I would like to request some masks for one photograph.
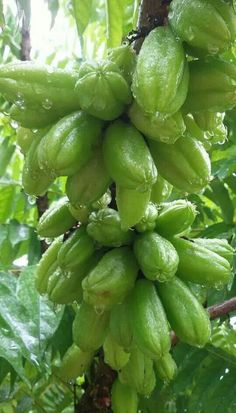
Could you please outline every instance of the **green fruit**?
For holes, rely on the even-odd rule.
[[[78,310],[75,318],[73,324],[73,339],[76,345],[80,347],[84,351],[93,351],[97,350],[101,346],[102,346],[106,336],[109,320],[109,312],[105,312],[101,313],[96,311],[93,307],[84,302],[82,302]]]
[[[82,281],[87,275],[95,266],[101,258],[102,254],[101,252],[97,252],[88,259],[79,265],[77,267],[67,271],[63,270],[59,267],[57,267],[56,271],[49,277],[47,289],[47,293],[50,300],[55,303],[60,304],[67,304],[81,301],[83,297]]]
[[[156,382],[155,375],[153,367],[153,361],[147,356],[143,353],[137,348],[133,348],[131,352],[130,357],[128,362],[119,373],[119,379],[121,383],[129,386],[135,389],[137,393],[138,393],[144,396],[149,396],[153,390],[155,386]]]
[[[179,199],[178,200],[163,204],[159,214],[156,220],[156,228],[157,232],[164,236],[168,237],[172,235],[178,234],[182,234],[191,227],[194,221],[197,214],[195,205],[188,201]]]
[[[156,112],[152,114],[144,112],[142,108],[138,106],[137,102],[134,102],[129,110],[129,116],[131,121],[138,130],[148,137],[154,140],[162,142],[168,144],[172,144],[181,136],[182,136],[186,128],[184,122],[183,118],[180,112],[176,112],[176,113],[170,116],[163,115],[162,113]]]
[[[37,113],[39,108],[48,112],[49,124],[55,122],[55,112],[59,117],[79,109],[79,101],[78,103],[79,94],[75,87],[76,82],[78,79],[78,72],[50,67],[51,66],[41,65],[31,62],[15,62],[7,64],[1,66],[0,71],[0,92],[5,99],[13,103],[23,110],[23,106],[29,110],[34,109]],[[26,125],[26,127],[43,127],[47,124],[35,126]],[[40,119],[41,113],[38,113]],[[54,116],[49,115],[53,113]]]
[[[108,172],[114,181],[119,185],[127,189],[134,189],[142,192],[147,190],[155,183],[157,176],[157,172],[148,147],[144,139],[137,129],[129,124],[127,124],[122,121],[117,121],[107,128],[103,146],[104,159]]]
[[[147,279],[155,281],[156,280],[163,282],[170,280],[175,274],[177,270],[179,262],[178,254],[172,244],[167,240],[154,232],[148,232],[137,237],[134,243],[134,252],[141,269]]]
[[[167,200],[171,194],[173,188],[171,184],[163,178],[161,178],[163,177],[159,174],[158,173],[157,180],[152,187],[151,196],[150,201],[156,204],[159,204]]]
[[[92,238],[100,244],[104,246],[115,247],[119,247],[123,245],[127,245],[131,244],[134,238],[134,233],[131,231],[123,231],[121,228],[121,222],[119,214],[117,211],[110,208],[104,208],[92,213],[89,217],[89,221],[87,227],[87,232],[91,238]]]
[[[149,202],[145,211],[145,213],[141,220],[139,222],[135,227],[135,229],[139,232],[143,232],[150,231],[154,230],[154,229],[156,225],[156,221],[158,214],[158,210],[156,206],[156,205],[151,202]]]
[[[114,63],[118,66],[122,75],[129,85],[132,81],[132,78],[136,63],[137,58],[134,49],[128,44],[122,44],[121,46],[111,49],[108,52],[108,59]]]
[[[233,108],[236,104],[236,69],[234,63],[224,61],[213,58],[209,58],[206,60],[195,60],[189,63],[190,71],[190,76],[188,93],[184,108],[187,111],[193,112],[200,111],[204,111],[223,112]]]
[[[51,109],[48,110],[43,108],[40,104],[36,104],[28,106],[20,106],[13,104],[9,112],[10,117],[18,123],[23,127],[32,129],[37,128],[43,128],[49,126],[53,124],[68,113],[67,111],[63,110],[59,111],[55,111]]]
[[[207,298],[207,287],[205,286],[190,282],[185,281],[185,283],[192,293],[203,306],[206,302]]]
[[[169,21],[173,29],[180,38],[191,46],[205,50],[211,54],[217,54],[221,53],[228,48],[236,39],[236,17],[232,6],[220,0],[173,0],[170,6]]]
[[[58,264],[62,269],[67,270],[73,269],[87,260],[91,257],[94,252],[94,243],[92,239],[87,235],[85,227],[81,226],[73,232],[73,234],[65,241],[63,243],[58,254]]]
[[[210,132],[204,131],[200,128],[199,127],[195,121],[192,115],[188,114],[184,119],[185,119],[186,130],[185,135],[187,137],[193,138],[193,137],[201,142],[207,151],[211,149],[211,140],[212,136]]]
[[[118,371],[126,365],[129,359],[130,355],[129,353],[125,352],[123,348],[114,340],[110,334],[108,334],[105,339],[104,344],[103,342],[104,358],[105,363],[109,365],[113,370],[117,370]]]
[[[235,252],[234,248],[230,245],[226,239],[221,239],[215,238],[211,239],[201,238],[196,238],[192,240],[195,244],[199,245],[219,255],[223,258],[227,260],[232,267],[233,261],[233,259]]]
[[[82,285],[84,292],[84,299],[87,303],[92,305],[99,309],[108,309],[116,304],[121,303],[128,293],[133,287],[137,276],[138,270],[137,264],[134,256],[131,250],[127,247],[123,247],[119,248],[116,248],[106,253],[96,266],[83,281]]]
[[[38,234],[42,237],[48,237],[52,238],[62,234],[68,230],[75,225],[76,221],[69,211],[69,204],[67,200],[63,199],[55,203],[47,210],[44,213],[40,218],[37,229]]]
[[[87,163],[80,168],[75,174],[68,177],[66,185],[66,192],[68,197],[70,201],[74,206],[85,205],[90,206],[94,202],[100,199],[102,195],[106,192],[111,182],[111,180],[107,172],[103,159],[102,151],[99,147],[94,149],[92,156],[87,162]]]
[[[145,192],[141,192],[134,190],[126,189],[120,186],[116,186],[116,201],[121,222],[121,226],[122,230],[126,231],[133,226],[139,223],[142,219],[148,206],[151,191],[149,190]]]
[[[57,268],[58,265],[57,260],[57,255],[60,248],[62,244],[62,239],[60,238],[56,238],[52,243],[45,252],[41,258],[37,266],[35,278],[35,283],[37,291],[41,294],[42,294],[46,293],[47,289],[48,282],[50,275],[54,273]]]
[[[144,111],[153,114],[157,112],[170,113],[176,113],[184,103],[187,93],[189,76],[187,63],[185,57],[184,50],[181,43],[174,35],[168,26],[154,28],[145,39],[138,56],[137,63],[133,78],[132,89],[135,100]]]
[[[138,396],[135,390],[131,387],[120,383],[119,379],[116,379],[112,386],[111,395],[111,399],[112,411],[115,413],[137,413],[138,411]]]
[[[173,238],[171,241],[177,251],[179,258],[178,276],[182,279],[211,287],[219,288],[230,282],[232,278],[230,266],[229,262],[216,253],[192,241],[179,238]]]
[[[32,143],[37,135],[31,130],[26,128],[20,127],[16,130],[16,133],[17,143],[20,148],[21,151],[25,156],[28,151]]]
[[[89,215],[90,215],[91,211],[90,207],[83,205],[76,206],[76,207],[70,204],[69,205],[69,210],[71,214],[76,220],[77,221],[82,224],[87,224]]]
[[[170,353],[166,353],[160,360],[154,361],[154,364],[155,370],[160,379],[167,383],[171,381],[175,376],[177,372],[177,366],[174,359],[173,358]]]
[[[102,197],[97,200],[98,201],[93,202],[92,207],[94,210],[98,210],[106,208],[111,202],[112,198],[110,189],[108,189],[102,196]]]
[[[132,322],[130,322],[128,308],[128,304],[129,296],[127,300],[123,301],[122,303],[113,307],[111,311],[110,318],[110,332],[115,341],[123,348],[129,353],[133,340]]]
[[[208,155],[201,143],[196,139],[188,137],[181,137],[172,145],[168,145],[161,143],[150,141],[150,149],[158,170],[164,179],[165,179],[177,188],[182,191],[190,193],[198,192],[206,186],[210,180],[211,174],[211,163]]]
[[[95,118],[94,118],[82,111],[75,112],[59,120],[48,132],[43,138],[39,146],[39,162],[42,169],[44,168],[50,171],[55,176],[61,176],[72,175],[85,165],[86,163],[92,155],[92,148],[99,143],[99,139],[101,132],[102,122]]]
[[[53,182],[54,178],[50,172],[45,170],[40,167],[38,153],[40,143],[42,139],[41,132],[36,134],[34,139],[30,146],[25,158],[25,162],[23,167],[22,180],[22,184],[25,192],[30,195],[37,195],[35,196],[43,195],[46,193],[49,187]]]
[[[92,362],[93,358],[93,353],[89,352],[84,352],[73,343],[72,346],[68,349],[63,358],[60,366],[55,368],[55,372],[61,379],[66,381],[75,380],[77,377],[82,376],[89,367]]]
[[[218,113],[206,111],[203,111],[199,112],[194,112],[193,115],[194,119],[196,123],[199,127],[201,129],[208,132],[207,136],[210,141],[210,143],[215,144],[219,143],[222,144],[227,140],[227,134],[228,136],[227,128],[224,124],[224,118],[225,114],[223,113]]]
[[[176,277],[171,282],[160,284],[158,286],[158,290],[169,321],[172,328],[173,328],[180,340],[188,344],[199,347],[203,347],[210,339],[211,331],[211,326],[208,314],[183,281],[182,281]]]
[[[156,358],[160,358],[170,350],[171,345],[170,334],[167,319],[161,302],[154,286],[150,281],[144,280],[138,280],[130,296],[129,305],[129,312],[130,322],[132,322],[132,327],[134,336],[134,340],[140,350],[146,355],[153,359]]]
[[[93,61],[86,61],[81,65],[78,75],[79,79],[76,84],[76,91],[78,94],[78,102],[85,111],[98,118],[105,120],[112,120],[120,116],[131,99],[131,95],[129,87],[126,81],[122,75],[118,66],[109,60],[97,62]]]

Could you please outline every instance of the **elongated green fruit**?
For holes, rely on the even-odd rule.
[[[32,142],[28,151],[25,158],[25,162],[23,167],[22,180],[22,184],[25,192],[30,195],[36,195],[36,196],[45,194],[49,187],[53,183],[54,179],[50,171],[42,170],[39,163],[38,151],[40,143],[42,139],[41,131],[40,133],[35,134],[35,138]]]
[[[148,232],[138,236],[134,243],[134,252],[141,269],[147,279],[155,281],[156,280],[163,282],[170,280],[175,274],[177,270],[179,262],[179,258],[177,253],[173,245],[167,240],[161,236],[154,232]]]
[[[138,397],[137,392],[131,387],[123,384],[118,380],[120,379],[116,379],[112,386],[111,395],[112,411],[115,413],[137,413],[138,411]]]
[[[58,304],[68,304],[81,301],[83,297],[82,281],[97,263],[102,256],[102,252],[98,251],[81,264],[69,270],[62,270],[59,266],[56,270],[49,278],[48,282],[47,291],[48,296],[51,301]]]
[[[90,206],[94,202],[100,199],[102,195],[106,192],[111,182],[111,178],[109,176],[104,163],[102,151],[101,147],[96,147],[98,148],[94,148],[91,158],[75,174],[68,177],[66,185],[66,192],[69,199],[71,203],[75,206],[83,205]]]
[[[133,226],[139,223],[144,215],[149,202],[150,198],[151,191],[140,192],[135,190],[126,189],[120,186],[116,186],[116,201],[121,222],[121,229],[126,231]]]
[[[161,143],[150,141],[150,149],[157,168],[161,175],[170,183],[180,190],[190,193],[198,192],[206,186],[210,180],[211,174],[211,165],[209,156],[200,142],[194,138],[186,137],[181,137],[172,145],[168,145]]]
[[[236,96],[235,94],[236,86],[235,82],[236,78],[236,71],[235,64],[230,62],[225,61],[214,58],[209,58],[206,60],[195,60],[190,63],[190,76],[188,93],[186,101],[184,105],[184,110],[191,112],[202,111],[225,112],[225,111],[233,108],[236,104]]]
[[[163,204],[162,208],[156,220],[156,228],[157,232],[164,236],[168,237],[169,236],[183,233],[190,228],[194,221],[197,213],[196,210],[195,205],[188,201],[179,199],[175,201]]]
[[[132,327],[133,323],[129,318],[129,295],[122,303],[117,305],[112,308],[110,316],[110,322],[109,326],[110,332],[115,341],[126,351],[129,352],[131,348],[133,341],[133,331]]]
[[[82,226],[75,230],[75,231],[62,245],[58,254],[58,263],[63,270],[69,270],[75,268],[84,262],[91,257],[95,249],[93,240],[89,236],[86,232],[86,228]]]
[[[52,206],[47,210],[44,213],[40,218],[37,230],[39,235],[43,237],[55,237],[62,234],[72,227],[76,222],[75,218],[71,214],[69,211],[69,205],[68,201],[64,199],[59,201]]]
[[[50,113],[51,108],[55,112],[61,115],[69,113],[80,108],[78,103],[79,94],[75,87],[76,82],[78,79],[78,72],[63,69],[59,69],[44,65],[40,65],[32,62],[15,62],[0,66],[0,93],[9,101],[19,106],[33,107],[38,106],[46,110]]]
[[[96,266],[82,282],[82,286],[84,291],[84,300],[88,303],[100,309],[108,309],[117,304],[122,302],[125,297],[133,287],[137,276],[138,270],[137,263],[132,251],[129,247],[123,247],[119,248],[116,248],[106,253]]]
[[[73,324],[73,339],[76,345],[80,347],[84,351],[94,351],[98,349],[103,343],[105,339],[107,331],[109,320],[109,312],[105,312],[101,313],[95,311],[93,307],[84,302],[82,302],[78,310],[75,318]]]
[[[188,85],[188,68],[183,48],[181,42],[176,39],[169,26],[164,26],[153,29],[145,39],[142,45],[140,52],[138,56],[137,63],[133,78],[132,89],[134,97],[138,104],[147,112],[153,114],[157,112],[172,113],[176,113],[184,103],[186,97]]]
[[[161,114],[163,113],[156,112],[152,114],[146,113],[135,101],[129,109],[129,116],[131,121],[138,130],[148,137],[154,140],[162,142],[168,144],[172,144],[181,136],[182,136],[186,128],[184,122],[182,115],[179,111],[172,115],[168,116]]]
[[[220,0],[173,0],[170,5],[169,20],[172,27],[179,37],[190,45],[197,48],[205,50],[211,54],[218,54],[229,48],[236,38],[236,16],[232,6]]]
[[[154,361],[154,364],[155,370],[157,374],[163,381],[168,383],[169,382],[174,378],[177,372],[177,366],[174,359],[173,358],[170,353],[166,353],[161,359],[157,360]]]
[[[17,142],[17,146],[18,144],[22,152],[25,156],[28,151],[32,143],[37,135],[30,129],[21,127],[19,127],[16,132]]]
[[[200,284],[219,288],[230,282],[232,278],[230,265],[227,260],[216,253],[202,246],[188,240],[177,238],[173,238],[171,241],[175,248],[179,256],[178,276],[182,279]]]
[[[159,204],[163,202],[167,201],[171,194],[173,188],[171,184],[163,178],[162,177],[160,174],[158,174],[157,179],[153,186],[152,187],[150,201],[156,204]]]
[[[107,128],[103,146],[104,160],[109,174],[118,185],[128,189],[133,189],[141,191],[147,191],[153,185],[157,178],[157,172],[148,147],[144,139],[137,129],[130,124],[125,123],[121,121],[117,121]]]
[[[157,216],[158,216],[158,210],[156,205],[151,202],[149,202],[146,209],[144,214],[142,218],[139,223],[135,226],[135,228],[137,231],[143,233],[141,232],[151,231],[155,228]]]
[[[134,336],[134,340],[141,351],[151,358],[160,358],[170,350],[171,343],[170,338],[170,334],[167,319],[161,302],[154,286],[150,281],[144,280],[138,280],[131,294],[128,308],[129,310],[129,315],[132,326]]]
[[[137,348],[133,348],[131,352],[129,360],[127,364],[120,371],[118,376],[121,383],[129,386],[135,389],[137,393],[146,396],[150,395],[154,388],[156,383],[155,373],[153,367],[153,361],[147,356]]]
[[[82,111],[78,111],[66,116],[61,119],[54,125],[51,128],[41,141],[39,147],[39,162],[42,168],[46,168],[55,176],[63,176],[72,175],[78,171],[83,166],[84,166],[92,155],[92,149],[99,143],[100,133],[101,135],[102,122]]]
[[[87,227],[87,232],[91,238],[92,238],[100,244],[106,246],[115,247],[119,247],[123,245],[128,245],[132,243],[134,238],[134,232],[130,230],[128,231],[123,231],[121,228],[121,220],[118,212],[110,208],[105,208],[98,211],[93,211],[89,217],[89,221]]]
[[[58,265],[57,260],[57,255],[60,248],[62,244],[62,238],[58,238],[54,240],[54,241],[45,252],[41,258],[38,264],[35,277],[35,283],[37,291],[41,294],[45,294],[47,290],[48,280],[51,274],[53,274],[56,269]]]
[[[118,371],[126,365],[129,359],[130,355],[129,353],[125,352],[123,348],[117,343],[116,342],[110,334],[108,334],[105,339],[103,346],[104,354],[104,359],[107,364],[114,370]]]
[[[114,63],[118,66],[122,75],[129,85],[132,81],[132,78],[136,63],[137,57],[137,56],[132,46],[128,44],[122,44],[121,46],[108,50],[108,59]]]
[[[233,262],[233,257],[235,253],[235,252],[234,248],[230,245],[226,239],[222,239],[214,238],[210,239],[204,238],[196,238],[192,240],[194,243],[199,245],[219,255],[223,258],[224,258],[228,261],[231,266]]]
[[[185,281],[185,283],[192,293],[203,306],[205,302],[206,303],[207,298],[207,294],[208,290],[206,286],[194,283],[189,281]]]
[[[160,284],[158,286],[158,290],[169,321],[172,328],[173,328],[180,340],[194,346],[202,347],[209,341],[211,333],[211,327],[209,317],[205,310],[183,281],[182,281],[176,277],[171,282]]]
[[[79,70],[78,76],[79,78],[76,84],[76,90],[78,94],[78,102],[85,111],[98,118],[106,120],[113,120],[120,116],[124,110],[126,105],[130,103],[131,97],[130,89],[119,68],[115,63],[108,60],[99,62],[91,61],[87,61],[83,62]]]
[[[32,129],[37,128],[43,128],[52,125],[61,118],[66,115],[67,115],[68,111],[63,110],[55,111],[52,108],[48,110],[43,108],[40,104],[36,104],[28,106],[20,106],[13,104],[9,112],[10,117],[18,123],[23,127]]]
[[[66,352],[63,358],[60,366],[54,369],[57,375],[61,378],[66,381],[75,380],[77,377],[82,376],[89,367],[93,359],[93,352],[83,352],[80,348],[73,344]]]

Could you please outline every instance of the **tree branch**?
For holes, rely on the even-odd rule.
[[[170,3],[170,0],[142,0],[141,2],[137,33],[138,37],[134,44],[134,48],[137,54],[140,49],[145,37],[152,29],[156,27],[165,25],[168,13],[168,7]]]
[[[224,315],[226,315],[236,310],[236,297],[233,298],[218,304],[208,307],[207,310],[209,314],[211,320],[222,317]],[[171,335],[172,346],[175,346],[179,341],[179,340],[175,333],[172,330]]]

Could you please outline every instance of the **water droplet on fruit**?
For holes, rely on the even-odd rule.
[[[47,110],[51,109],[53,105],[53,104],[50,100],[46,98],[42,103],[43,108]]]
[[[29,195],[27,199],[28,199],[28,203],[31,205],[35,205],[36,201],[36,196],[33,195]]]

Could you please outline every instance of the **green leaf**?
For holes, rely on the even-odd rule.
[[[76,21],[77,29],[79,36],[82,36],[90,20],[93,0],[72,0],[73,12],[74,17]]]
[[[213,151],[212,158],[212,171],[213,175],[217,176],[222,179],[230,175],[236,171],[236,145],[233,145],[228,148],[223,150],[217,150]]]
[[[11,217],[14,206],[15,187],[13,186],[3,186],[5,187],[0,187],[1,196],[0,211],[0,223],[4,223]]]
[[[121,44],[123,33],[123,1],[121,0],[106,0],[107,25],[107,43],[110,48],[119,46]]]

